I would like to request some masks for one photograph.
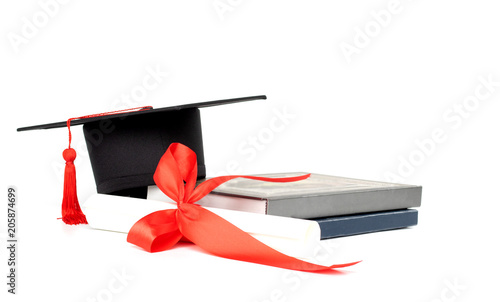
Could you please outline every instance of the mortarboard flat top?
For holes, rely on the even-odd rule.
[[[71,120],[71,126],[82,125],[85,139],[97,188],[97,192],[102,193],[146,198],[147,192],[147,186],[154,184],[153,176],[160,159],[171,143],[177,142],[186,145],[196,153],[198,162],[198,179],[206,178],[206,173],[204,161],[201,120],[199,108],[236,103],[254,100],[267,99],[265,95],[254,96],[197,103],[162,108],[98,116]],[[67,127],[67,121],[20,128],[16,131],[23,131]]]
[[[147,115],[153,113],[172,111],[194,108],[201,108],[243,102],[247,101],[263,99],[267,99],[266,95],[260,95],[256,96],[244,97],[238,98],[218,100],[181,105],[148,110],[123,113],[111,115],[100,116],[83,119],[71,120],[71,126],[79,125],[91,122],[98,121],[105,119],[116,118],[120,118],[122,119],[129,116],[140,115]],[[17,131],[19,132],[23,131],[47,129],[67,127],[67,121],[59,122],[18,128]]]

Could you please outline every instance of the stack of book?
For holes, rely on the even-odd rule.
[[[204,198],[198,202],[202,206],[305,219],[313,220],[319,223],[321,231],[321,239],[325,239],[388,230],[403,228],[416,225],[418,221],[418,212],[415,208],[421,205],[422,186],[416,186],[364,180],[316,174],[312,174],[308,179],[290,183],[279,183],[265,182],[241,178],[232,180],[220,186]],[[150,186],[148,192],[148,199],[161,200],[169,200],[156,186]],[[306,173],[282,173],[276,174],[257,175],[267,177],[287,177],[301,175]]]

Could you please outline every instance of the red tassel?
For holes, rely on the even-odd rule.
[[[80,224],[87,224],[86,216],[83,213],[80,207],[77,196],[76,183],[76,172],[75,168],[74,161],[76,157],[76,152],[73,148],[69,148],[63,151],[63,156],[66,162],[64,180],[64,189],[62,207],[62,220],[67,224],[73,225]]]
[[[67,224],[73,225],[82,224],[88,224],[87,220],[80,207],[78,200],[76,186],[76,172],[74,162],[76,155],[76,151],[71,148],[72,135],[71,134],[71,120],[84,119],[93,117],[104,116],[127,112],[149,110],[154,108],[150,106],[127,109],[108,112],[67,119],[67,125],[69,137],[69,141],[68,148],[63,151],[63,156],[66,162],[64,180],[64,189],[62,205],[62,220]]]

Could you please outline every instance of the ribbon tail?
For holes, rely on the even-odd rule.
[[[171,210],[163,210],[155,212],[143,217],[133,225],[128,234],[127,239],[128,242],[136,245],[144,249],[149,252],[157,252],[166,250],[172,247],[183,237],[178,227],[176,217],[177,209]]]
[[[306,179],[311,176],[308,174],[304,174],[306,175],[294,176],[295,177],[275,178],[263,177],[240,175],[224,176],[216,177],[209,179],[200,184],[194,191],[191,195],[187,203],[194,203],[198,201],[208,194],[213,190],[222,184],[230,180],[237,178],[244,178],[261,181],[274,182],[294,182]]]
[[[197,205],[189,204],[180,204],[177,219],[181,233],[191,241],[208,252],[221,257],[266,265],[288,269],[311,272],[328,270],[350,266],[359,262],[357,262],[327,266],[319,265],[304,261],[281,253],[266,245],[219,216]]]

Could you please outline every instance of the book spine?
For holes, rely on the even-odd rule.
[[[269,199],[267,205],[267,210],[266,214],[306,219],[354,214],[361,213],[384,211],[419,207],[421,203],[422,187],[409,187],[403,188],[357,192],[338,193],[327,195],[307,196],[296,198]]]
[[[321,239],[325,239],[346,236],[396,229],[417,225],[418,221],[418,211],[413,209],[406,210],[402,210],[363,214],[325,218],[321,219],[314,219],[319,223],[321,230]]]

